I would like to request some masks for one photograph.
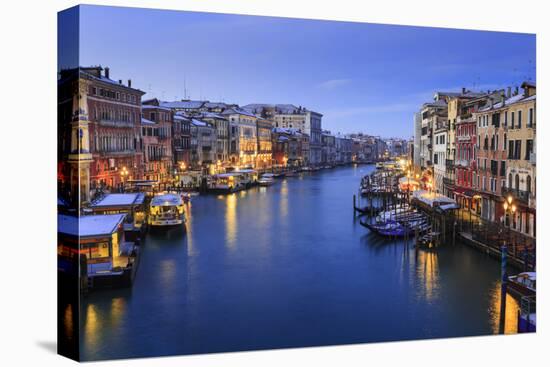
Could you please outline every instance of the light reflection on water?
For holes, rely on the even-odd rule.
[[[82,301],[82,358],[88,359],[216,352],[257,349],[492,334],[498,332],[499,262],[463,245],[445,245],[429,251],[417,250],[398,241],[387,241],[370,233],[353,217],[351,202],[360,180],[372,167],[361,166],[323,171],[298,178],[283,179],[266,188],[256,188],[230,195],[194,197],[187,209],[187,234],[147,235],[134,288],[128,291],[116,290],[91,294]],[[512,299],[507,312],[507,332],[515,332],[517,306]]]
[[[491,299],[489,313],[491,316],[492,332],[496,334],[500,332],[500,317],[501,295],[501,281],[496,281],[491,293]],[[517,333],[519,304],[517,300],[508,293],[506,296],[506,312],[504,334],[513,334]]]

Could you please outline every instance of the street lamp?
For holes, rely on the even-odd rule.
[[[124,193],[124,188],[125,178],[127,177],[129,173],[126,167],[124,166],[120,172],[122,184],[122,190]]]
[[[500,333],[504,333],[506,306],[507,283],[508,281],[506,272],[507,262],[507,239],[505,236],[501,250],[501,294],[500,317]],[[512,218],[515,214],[516,210],[516,206],[513,202],[513,196],[508,196],[503,205],[505,213],[505,220],[511,216]],[[511,221],[508,221],[508,238],[510,235]]]

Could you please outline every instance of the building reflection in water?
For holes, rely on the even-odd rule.
[[[63,324],[64,328],[65,336],[69,341],[73,341],[75,328],[74,330],[74,323],[73,316],[74,318],[73,308],[72,304],[67,304],[67,305],[64,311]]]
[[[286,179],[285,179],[281,182],[280,197],[280,204],[279,202],[280,213],[281,219],[286,218],[288,215],[288,183]]]
[[[491,299],[489,312],[492,330],[494,334],[498,334],[500,331],[500,314],[501,282],[499,281],[495,283],[490,295]],[[517,300],[508,293],[506,296],[506,310],[504,330],[504,334],[513,334],[517,333],[517,328],[519,305]]]
[[[192,206],[191,201],[189,201],[186,206],[185,212],[186,216],[186,234],[185,236],[187,244],[187,254],[190,256],[195,255],[194,250],[195,252],[194,246],[193,229],[193,223]]]
[[[229,249],[233,249],[236,247],[238,226],[237,217],[237,195],[233,193],[226,196],[226,209],[225,213],[226,237],[226,245]]]
[[[439,296],[439,271],[438,256],[436,252],[430,251],[417,251],[416,258],[416,279],[420,282],[417,288],[420,294],[418,294],[427,300],[425,301],[433,301]]]
[[[98,336],[102,334],[99,331],[102,326],[102,322],[95,305],[89,303],[86,308],[83,325],[84,331],[84,344],[91,349],[95,349],[100,341]]]

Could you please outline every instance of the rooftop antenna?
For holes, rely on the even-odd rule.
[[[184,74],[184,98],[182,99],[187,99],[187,93],[186,82],[186,78]]]

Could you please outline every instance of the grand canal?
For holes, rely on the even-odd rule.
[[[499,262],[464,245],[445,245],[434,251],[417,250],[398,241],[389,242],[369,233],[354,217],[352,210],[352,195],[356,192],[361,177],[373,169],[370,165],[332,169],[285,179],[268,188],[257,188],[227,196],[196,196],[188,209],[187,234],[175,232],[147,235],[136,280],[132,289],[102,291],[91,294],[82,300],[81,351],[84,360],[323,345],[492,334],[498,333],[500,278]],[[506,332],[516,332],[517,303],[508,296]]]

